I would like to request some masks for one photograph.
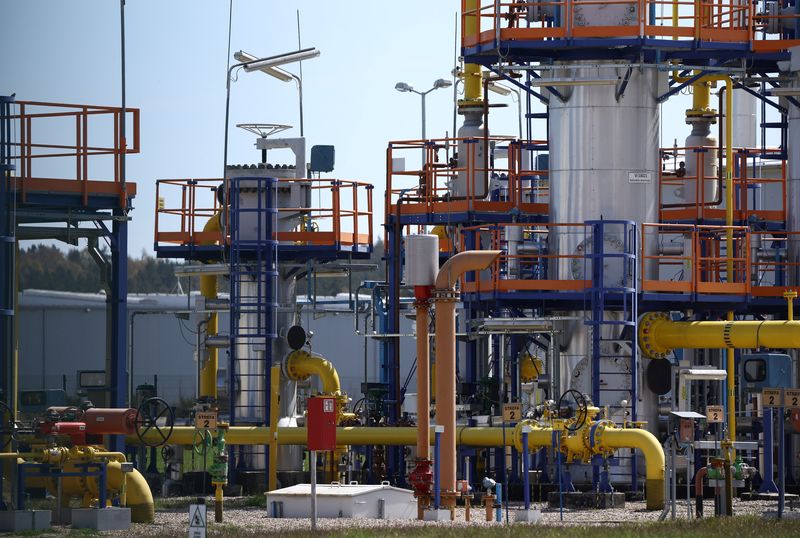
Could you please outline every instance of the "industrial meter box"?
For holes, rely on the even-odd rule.
[[[312,451],[331,451],[335,449],[336,445],[336,425],[337,421],[336,402],[335,398],[327,397],[313,397],[308,399],[307,428],[307,441],[308,449]]]
[[[773,353],[761,353],[742,355],[739,361],[739,383],[747,392],[759,392],[765,388],[792,388],[792,360],[789,355]]]

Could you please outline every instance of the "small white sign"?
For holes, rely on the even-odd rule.
[[[629,183],[634,184],[648,184],[652,183],[653,177],[651,172],[629,172]]]
[[[334,400],[332,399],[324,399],[323,402],[323,411],[326,413],[330,413],[334,412]]]
[[[189,504],[189,538],[206,538],[207,514],[207,508],[205,504]]]

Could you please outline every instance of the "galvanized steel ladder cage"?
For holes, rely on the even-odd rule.
[[[230,329],[229,388],[231,425],[268,426],[270,414],[270,376],[272,361],[272,342],[277,336],[276,324],[278,261],[278,243],[275,237],[277,226],[277,179],[265,177],[243,177],[229,179],[230,221]],[[245,468],[244,447],[239,447],[237,463],[230,468],[241,469]],[[262,402],[264,405],[236,404],[239,395],[253,402]],[[254,455],[263,455],[268,462],[268,445],[264,445],[263,452],[253,446]],[[243,194],[255,203],[246,207],[241,203]],[[245,233],[242,228],[243,221],[249,225]]]

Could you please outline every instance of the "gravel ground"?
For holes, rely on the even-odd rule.
[[[208,531],[209,536],[259,535],[290,532],[309,532],[311,527],[309,519],[275,519],[267,517],[265,508],[252,508],[232,507],[225,510],[225,521],[221,524],[213,524],[213,504],[209,509],[210,523]],[[659,518],[659,511],[646,511],[644,502],[627,502],[625,508],[601,510],[564,510],[562,520],[558,509],[543,509],[541,524],[549,526],[583,526],[602,525],[613,526],[621,523],[655,521]],[[369,519],[319,519],[318,530],[331,531],[343,529],[374,529],[398,527],[446,526],[467,527],[496,526],[497,522],[487,522],[482,508],[472,510],[470,522],[465,521],[465,510],[459,507],[456,511],[456,522],[424,522],[416,520],[401,520],[389,521]],[[98,534],[114,536],[186,536],[188,524],[188,509],[183,509],[157,510],[155,522],[151,524],[134,524],[129,531]],[[776,510],[776,503],[769,501],[743,501],[735,500],[734,510],[737,515],[760,515],[764,512]],[[686,518],[686,501],[678,504],[677,514],[679,518]],[[713,514],[713,500],[705,500],[704,513]],[[55,528],[51,534],[66,534],[70,532],[70,528]],[[509,518],[513,523],[513,512]],[[236,499],[232,504],[236,507]]]

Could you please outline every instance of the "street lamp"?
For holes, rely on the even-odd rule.
[[[300,136],[304,137],[303,91],[302,84],[302,80],[299,76],[284,70],[279,67],[265,67],[255,68],[251,66],[243,68],[247,72],[251,72],[255,70],[259,70],[273,77],[285,82],[295,81],[298,89],[299,99]],[[233,54],[234,58],[240,62],[254,62],[258,60],[255,56],[241,50]],[[316,56],[320,55],[318,50]]]
[[[421,96],[422,129],[422,139],[425,140],[426,136],[426,95],[435,90],[452,86],[452,82],[445,79],[437,79],[429,90],[422,92],[416,90],[411,86],[404,82],[399,82],[395,85],[395,89],[400,92],[410,92]]]

